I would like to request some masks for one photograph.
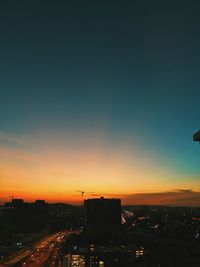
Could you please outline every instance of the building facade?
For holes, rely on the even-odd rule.
[[[106,199],[102,197],[100,198],[99,198],[84,200],[84,232],[93,235],[97,236],[102,235],[106,236],[115,235],[120,232],[121,220],[121,200],[119,199]]]

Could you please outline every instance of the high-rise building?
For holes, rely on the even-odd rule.
[[[84,200],[84,229],[85,233],[96,236],[104,235],[105,236],[111,236],[115,235],[119,232],[121,223],[121,200],[119,199],[106,199],[102,197],[100,198],[90,199]]]

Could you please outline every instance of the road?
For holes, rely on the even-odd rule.
[[[33,253],[21,264],[17,266],[24,267],[48,267],[46,266],[53,267],[57,267],[61,266],[60,257],[60,246],[63,241],[65,238],[66,232],[61,232],[51,236],[44,240],[40,243],[36,245],[34,250]]]
[[[63,231],[50,236],[37,243],[30,249],[23,251],[18,255],[12,259],[8,262],[7,262],[5,266],[7,266],[12,267],[10,266],[19,267],[62,267],[62,266],[60,258],[61,246],[62,242],[66,239],[66,237],[72,233],[74,233],[74,231]]]

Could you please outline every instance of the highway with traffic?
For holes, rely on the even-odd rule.
[[[67,236],[75,232],[73,231],[63,231],[47,237],[34,245],[30,248],[26,250],[22,250],[21,253],[18,254],[12,258],[2,266],[9,267],[62,267],[61,256],[61,244],[66,240]]]

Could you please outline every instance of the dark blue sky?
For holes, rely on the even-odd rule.
[[[31,133],[34,129],[64,131],[92,131],[100,126],[110,139],[131,137],[148,150],[154,150],[161,156],[168,157],[172,168],[191,175],[200,173],[199,162],[200,148],[192,142],[192,135],[200,126],[200,37],[199,33],[200,25],[200,6],[199,1],[151,1],[147,0],[129,1],[38,1],[38,0],[3,1],[0,5],[0,125],[2,132],[15,135]]]

